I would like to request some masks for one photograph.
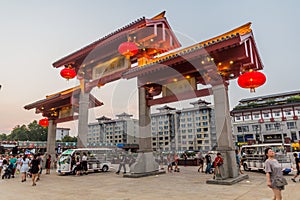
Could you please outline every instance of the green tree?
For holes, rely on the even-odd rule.
[[[8,140],[7,139],[7,135],[5,133],[1,133],[3,134],[0,134],[0,141]]]
[[[75,137],[73,137],[66,135],[62,140],[62,142],[77,142],[77,137],[73,136]]]
[[[32,123],[28,124],[28,128],[30,135],[30,140],[33,141],[46,141],[47,139],[47,137],[48,127],[43,127],[38,124],[36,120],[35,119]]]
[[[18,125],[12,129],[11,134],[7,135],[7,140],[24,141],[46,141],[47,139],[47,133],[48,129],[47,127],[45,128],[39,125],[35,119],[34,121],[29,124],[27,125],[29,126],[23,125],[22,126]]]
[[[21,125],[23,126],[17,125],[18,126],[14,127],[10,135],[9,134],[7,138],[8,140],[25,141],[30,140],[29,136],[29,132],[26,126],[27,125]]]

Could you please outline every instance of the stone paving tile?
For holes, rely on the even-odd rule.
[[[8,180],[0,180],[1,199],[10,200],[24,199],[61,200],[81,200],[85,199],[102,200],[161,200],[180,200],[184,199],[195,200],[208,199],[212,200],[216,199],[229,200],[271,200],[273,195],[271,189],[267,188],[264,174],[257,172],[247,172],[250,178],[231,186],[206,184],[206,180],[213,176],[197,172],[197,167],[181,167],[181,173],[168,173],[161,175],[139,178],[123,178],[122,175],[116,175],[114,170],[106,173],[92,173],[86,176],[57,176],[54,171],[49,175],[42,175],[41,181],[39,181],[35,187],[31,186],[31,180],[27,179],[26,183],[21,183],[21,178],[19,174],[17,178]],[[290,180],[292,174],[287,177],[289,184],[283,192],[284,200],[300,200],[300,182],[294,183]]]

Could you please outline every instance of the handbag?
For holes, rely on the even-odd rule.
[[[285,178],[283,177],[281,178],[276,178],[274,181],[274,185],[277,187],[282,187],[286,185],[288,185],[288,184]]]

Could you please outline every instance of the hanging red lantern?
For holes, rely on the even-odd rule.
[[[293,120],[298,120],[298,116],[293,116]]]
[[[73,79],[76,75],[76,71],[72,68],[67,67],[67,68],[62,69],[60,73],[60,74],[62,77],[68,79],[66,80]]]
[[[239,76],[238,81],[238,85],[243,88],[250,88],[250,92],[255,92],[255,88],[256,88],[262,85],[266,82],[266,78],[264,74],[260,72],[256,71],[249,71]]]
[[[124,42],[120,44],[118,49],[119,53],[127,57],[128,58],[129,58],[137,54],[138,53],[138,49],[137,45],[133,42]]]
[[[42,127],[47,127],[49,124],[48,118],[44,118],[40,120],[39,121],[39,125],[44,126]]]

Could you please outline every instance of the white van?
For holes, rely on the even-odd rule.
[[[57,163],[57,173],[60,174],[76,174],[77,169],[76,168],[75,156],[78,155],[82,156],[84,152],[87,154],[88,160],[88,171],[100,171],[107,172],[111,167],[111,162],[107,161],[107,158],[111,155],[114,150],[109,148],[82,148],[78,149],[69,149],[63,152],[59,157]]]
[[[275,143],[271,143],[269,144],[262,144],[246,145],[242,146],[240,152],[244,170],[246,171],[255,170],[264,171],[265,165],[265,161],[266,157],[264,154],[264,150],[268,147],[272,148],[272,149],[275,153],[275,159],[277,159],[281,166],[283,173],[283,174],[287,174],[291,172],[292,170],[292,161],[288,155],[287,154],[287,150],[290,149],[290,144]]]

